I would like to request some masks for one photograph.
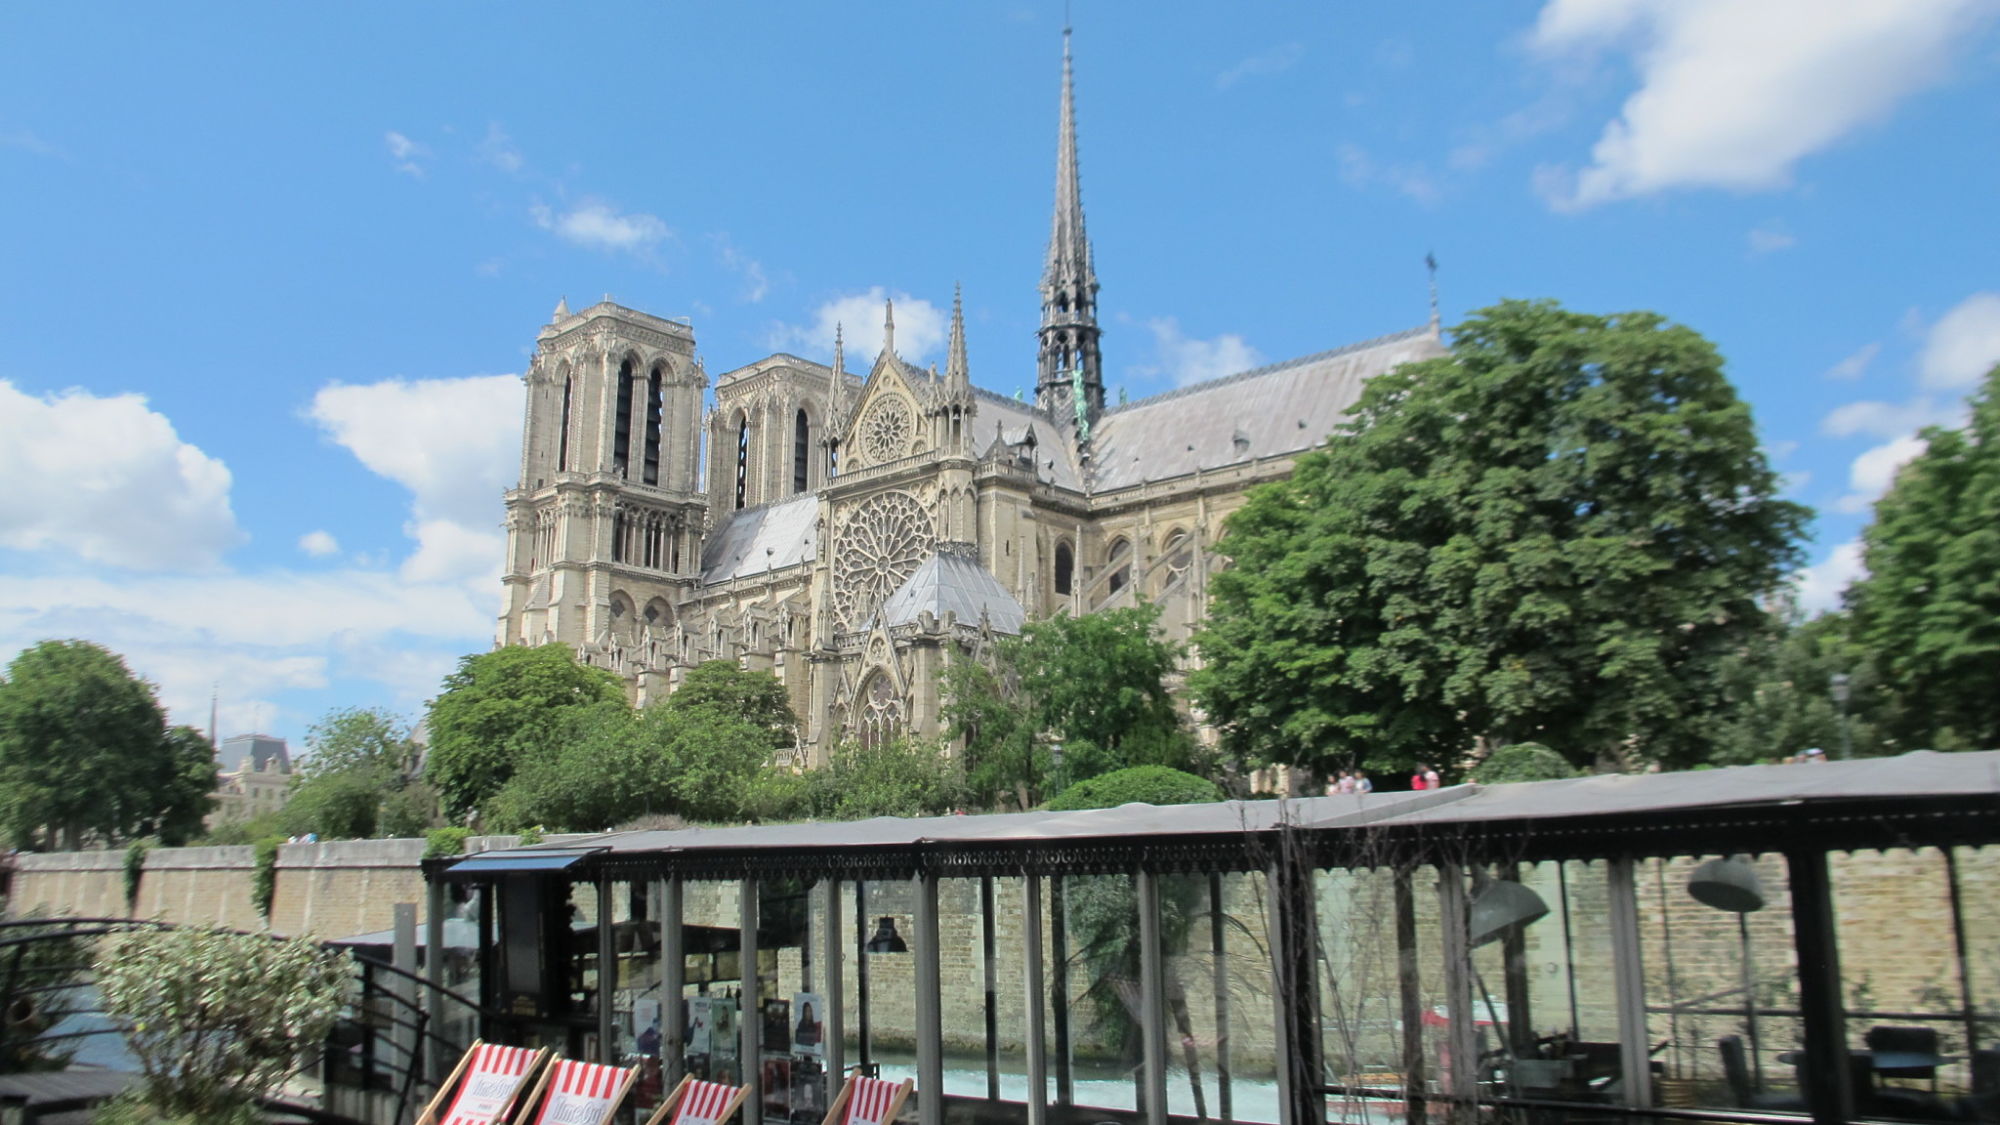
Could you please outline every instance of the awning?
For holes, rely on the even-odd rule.
[[[524,873],[552,873],[566,870],[582,860],[607,849],[600,847],[557,849],[514,849],[476,854],[459,861],[444,871],[447,877]]]

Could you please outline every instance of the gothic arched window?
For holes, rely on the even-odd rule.
[[[664,376],[664,365],[655,365],[645,383],[645,425],[643,483],[656,486],[660,479],[660,469],[662,434],[662,402],[661,395]]]
[[[736,474],[735,485],[735,507],[739,509],[746,507],[748,461],[749,447],[747,416],[739,420],[738,433]]]
[[[1073,593],[1074,553],[1070,544],[1066,541],[1058,544],[1055,553],[1054,586],[1055,593],[1060,596],[1068,596]]]
[[[633,397],[635,386],[634,363],[628,357],[621,366],[618,378],[617,407],[614,438],[613,471],[618,476],[628,476],[631,447],[631,435],[633,420]]]
[[[1128,584],[1130,577],[1130,560],[1132,549],[1129,541],[1122,538],[1114,541],[1107,553],[1107,562],[1108,576],[1106,583],[1108,593],[1116,593]]]
[[[558,459],[558,471],[567,471],[569,467],[569,436],[573,393],[575,378],[572,374],[565,377],[562,393],[560,417],[560,427]]]
[[[878,671],[872,675],[864,686],[857,703],[855,718],[857,737],[863,746],[872,749],[886,746],[901,736],[903,724],[902,705],[888,676]]]
[[[801,493],[807,490],[810,461],[810,428],[808,416],[803,408],[797,412],[795,423],[793,467],[793,493]]]

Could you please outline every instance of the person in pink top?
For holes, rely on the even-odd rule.
[[[1427,789],[1426,770],[1420,763],[1411,775],[1410,786],[1411,790],[1422,790]]]

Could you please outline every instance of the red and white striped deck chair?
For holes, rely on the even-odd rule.
[[[505,1122],[515,1102],[547,1055],[547,1050],[489,1044],[476,1039],[413,1125],[497,1125]]]
[[[675,1088],[647,1121],[645,1125],[721,1125],[732,1116],[749,1093],[749,1085],[737,1087],[685,1077]]]
[[[849,1078],[830,1107],[822,1125],[891,1125],[914,1087],[914,1080],[906,1079],[899,1083],[865,1077],[857,1074]]]
[[[639,1066],[619,1067],[558,1058],[544,1071],[541,1079],[515,1119],[515,1125],[591,1125],[607,1125],[637,1078]]]

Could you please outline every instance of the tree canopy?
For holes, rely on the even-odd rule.
[[[1158,634],[1159,607],[1146,605],[1079,616],[1063,615],[1027,625],[1019,638],[1005,638],[996,643],[990,668],[968,658],[954,662],[946,674],[944,716],[952,736],[966,739],[967,776],[975,798],[990,805],[1004,796],[1025,807],[1033,802],[1044,778],[1059,772],[1061,784],[1132,765],[1191,766],[1196,756],[1196,745],[1166,683],[1175,670],[1178,650]],[[1062,769],[1055,770],[1053,748],[1062,746]]]
[[[568,646],[552,644],[535,647],[507,646],[462,658],[429,708],[430,747],[424,777],[436,790],[449,816],[468,815],[501,789],[525,754],[550,745],[572,711],[600,704],[624,705],[624,687],[610,671],[578,663]]]
[[[180,843],[197,831],[211,804],[216,779],[212,751],[201,736],[184,728],[169,729],[151,685],[133,676],[120,656],[84,640],[48,640],[24,650],[11,660],[0,682],[0,820],[15,846],[79,848],[90,842],[113,843],[136,836],[159,835],[166,844]]]
[[[1863,534],[1866,575],[1847,591],[1855,639],[1872,654],[1899,704],[1892,734],[1909,748],[1986,749],[2000,747],[2000,589],[2000,367],[1993,368],[1971,400],[1969,421],[1960,429],[1930,428],[1921,434],[1927,448],[1899,472],[1890,490],[1876,504],[1874,521]]]
[[[1165,767],[1148,765],[1125,768],[1080,781],[1066,788],[1045,806],[1052,811],[1108,808],[1135,802],[1160,806],[1223,801],[1223,793],[1213,782],[1186,772]]]
[[[1580,765],[1607,756],[1681,764],[1702,758],[1718,664],[1767,621],[1760,600],[1797,566],[1806,509],[1780,499],[1746,405],[1736,397],[1714,348],[1695,332],[1649,313],[1588,316],[1545,302],[1508,302],[1482,311],[1455,330],[1451,354],[1375,377],[1328,446],[1301,457],[1291,478],[1254,490],[1216,548],[1233,564],[1212,579],[1210,617],[1196,642],[1204,660],[1190,684],[1232,753],[1248,761],[1396,769],[1525,740],[1547,741]]]
[[[794,745],[798,719],[792,708],[784,685],[769,672],[743,670],[732,660],[710,660],[689,669],[663,706],[682,713],[697,708],[708,708],[740,719],[768,732],[771,748],[775,750]]]
[[[851,820],[882,816],[918,817],[945,814],[963,805],[967,796],[960,766],[935,742],[899,738],[873,747],[850,741],[836,748],[825,766],[806,775],[806,810],[819,819]]]
[[[362,838],[378,835],[415,835],[429,827],[432,794],[416,777],[418,747],[406,726],[388,711],[377,708],[337,708],[309,728],[305,739],[307,751],[297,766],[289,797],[280,819],[290,834],[315,833],[327,839]]]

